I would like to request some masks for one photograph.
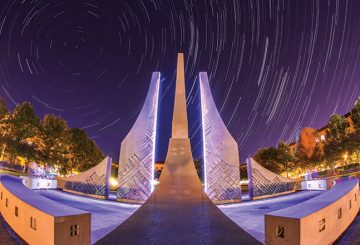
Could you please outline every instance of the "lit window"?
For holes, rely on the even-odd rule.
[[[18,208],[19,207],[15,206],[15,216],[18,217]]]
[[[323,219],[319,221],[319,232],[321,232],[325,230],[325,219]]]
[[[36,219],[32,217],[30,217],[30,227],[34,230],[36,230]]]
[[[282,226],[277,226],[276,229],[276,237],[284,238],[284,227]]]
[[[342,217],[342,208],[339,208],[338,211],[338,219],[341,219]]]
[[[75,236],[79,235],[79,225],[71,225],[70,228],[70,236]]]
[[[325,141],[325,135],[321,135],[320,139],[321,137],[321,141]]]

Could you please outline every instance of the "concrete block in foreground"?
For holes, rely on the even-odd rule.
[[[359,211],[359,185],[357,180],[351,180],[351,181],[335,185],[334,188],[306,201],[279,211],[272,212],[265,215],[265,243],[270,245],[274,244],[278,245],[287,244],[299,245],[316,244],[332,244],[346,229],[352,222]]]
[[[87,245],[91,243],[91,236],[90,232],[91,222],[91,214],[87,212],[67,206],[63,205],[44,197],[37,193],[32,191],[23,185],[20,178],[4,175],[0,177],[0,211],[5,220],[8,224],[26,243],[31,244],[51,245],[56,244],[72,244]]]

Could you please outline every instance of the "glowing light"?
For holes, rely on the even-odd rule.
[[[153,142],[152,162],[151,175],[151,192],[153,192],[154,188],[157,183],[156,183],[154,174],[155,170],[155,152],[156,144],[157,130],[157,126],[158,108],[159,91],[160,87],[160,73],[158,73],[159,75],[156,83],[155,102],[155,116],[153,128],[153,132],[154,132],[152,140]]]
[[[111,177],[110,180],[110,185],[113,186],[117,186],[118,184],[117,180],[115,178]]]
[[[152,182],[154,186],[156,186],[161,182],[155,179],[152,181]]]
[[[207,160],[206,151],[205,134],[204,117],[205,107],[204,109],[205,100],[203,92],[202,82],[201,79],[201,75],[199,76],[200,86],[200,90],[201,108],[202,128],[203,153],[204,163],[204,185],[205,193],[207,193],[207,182],[206,173],[207,171],[206,166]]]

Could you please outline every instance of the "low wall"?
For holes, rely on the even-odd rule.
[[[108,198],[109,194],[110,180],[112,159],[111,157],[107,157],[98,164],[92,168],[86,171],[74,176],[66,177],[57,179],[58,188],[71,193],[92,197],[104,199]]]
[[[344,183],[335,185],[335,187],[314,198],[282,210],[269,213],[265,215],[265,243],[270,245],[273,244],[279,245],[286,244],[331,244],[341,235],[354,219],[359,210],[359,185],[357,180],[351,180]]]
[[[23,176],[21,176],[23,185],[32,190],[37,189],[57,189],[57,182],[56,180],[48,179],[34,178]]]
[[[306,180],[301,182],[301,190],[316,190],[325,191],[331,189],[334,185],[334,180],[330,178],[326,179],[308,180]]]
[[[23,185],[20,178],[4,175],[0,176],[0,211],[5,220],[8,224],[26,243],[31,244],[51,245],[54,244],[82,244],[86,245],[91,243],[91,214],[87,212],[66,206],[46,198],[30,190]]]

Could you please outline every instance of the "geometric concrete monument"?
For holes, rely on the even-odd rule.
[[[104,199],[107,199],[109,195],[109,188],[110,184],[109,182],[111,173],[112,157],[107,157],[98,164],[92,168],[86,171],[74,176],[66,177],[58,177],[57,182],[58,187],[64,191],[82,195]]]
[[[203,141],[204,173],[205,191],[212,201],[217,204],[220,203],[239,202],[241,198],[240,173],[239,168],[239,158],[238,145],[227,129],[217,109],[210,89],[207,73],[201,72],[199,75],[200,84],[201,104],[202,121]]]
[[[126,202],[141,203],[145,202],[153,190],[154,186],[154,170],[155,158],[156,136],[157,126],[158,102],[160,83],[160,72],[153,72],[151,81],[147,96],[141,111],[133,126],[121,144],[118,175],[118,181],[119,187],[117,193],[117,200]]]
[[[276,196],[285,194],[296,191],[301,189],[301,182],[290,178],[284,177],[274,173],[263,167],[259,164],[252,158],[247,158],[247,169],[249,182],[248,186],[249,190],[249,195],[250,199],[258,199]]]
[[[188,123],[187,118],[183,54],[179,54],[177,68],[175,99],[172,126],[172,137],[170,140],[167,154],[163,169],[160,178],[160,182],[147,200],[137,211],[118,227],[95,244],[261,244],[256,240],[238,226],[224,214],[220,210],[209,198],[204,191],[201,183],[196,171],[192,155],[190,141],[188,137]]]

